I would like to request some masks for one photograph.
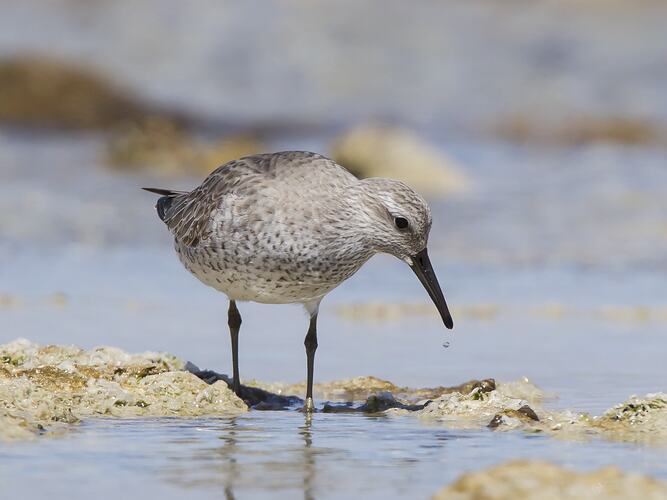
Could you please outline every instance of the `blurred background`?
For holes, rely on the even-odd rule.
[[[553,396],[546,405],[598,414],[636,394],[665,391],[667,335],[667,3],[662,0],[338,0],[254,0],[239,2],[216,0],[0,0],[0,344],[22,336],[40,344],[112,345],[128,351],[168,351],[201,367],[231,372],[225,298],[188,274],[177,260],[170,236],[154,211],[155,197],[139,187],[193,188],[216,166],[245,154],[290,149],[309,149],[332,157],[358,175],[402,178],[429,198],[434,215],[429,251],[455,320],[454,332],[446,331],[422,287],[403,263],[384,255],[375,258],[322,302],[316,382],[366,375],[388,379],[400,386],[431,387],[490,377],[506,382],[526,377]],[[609,464],[666,478],[664,449],[594,440],[578,444],[527,434],[421,424],[416,417],[390,418],[320,413],[306,423],[298,412],[251,412],[237,419],[89,420],[65,438],[3,447],[3,491],[29,498],[142,496],[205,498],[242,491],[252,497],[346,495],[425,497],[466,471],[516,457],[550,459],[582,470]],[[307,320],[300,307],[243,304],[240,349],[241,379],[294,382],[305,379],[304,337]]]
[[[0,1],[0,342],[22,336],[41,343],[118,346],[127,350],[167,350],[204,368],[227,372],[230,366],[224,297],[189,277],[172,251],[170,236],[155,214],[153,196],[138,189],[145,185],[185,189],[193,188],[214,167],[248,153],[307,148],[331,156],[361,176],[402,177],[428,197],[435,211],[430,252],[456,319],[454,334],[445,333],[425,293],[404,264],[380,256],[324,301],[318,380],[373,374],[403,385],[440,385],[489,376],[505,379],[527,376],[561,396],[561,404],[596,411],[633,393],[659,389],[666,372],[660,356],[665,352],[667,249],[667,3],[658,0],[622,1],[291,1],[53,0]],[[299,308],[243,305],[242,374],[266,380],[299,381],[305,376],[302,342],[306,322]]]

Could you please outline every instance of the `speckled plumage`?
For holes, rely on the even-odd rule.
[[[164,214],[164,221],[174,235],[175,247],[184,266],[204,283],[228,295],[229,299],[267,303],[293,303],[316,304],[323,296],[352,275],[374,254],[383,250],[382,238],[373,238],[377,230],[374,218],[385,216],[390,230],[394,232],[391,212],[382,209],[383,201],[392,204],[392,193],[402,203],[412,201],[423,215],[420,225],[430,226],[430,213],[425,202],[409,188],[396,181],[382,180],[359,180],[342,167],[330,160],[317,154],[304,152],[283,152],[245,157],[223,165],[210,174],[199,187],[188,193],[176,195]],[[370,193],[377,194],[377,204],[367,199]]]
[[[335,162],[315,153],[288,151],[277,153],[248,156],[228,163],[215,170],[196,188],[189,193],[150,188],[146,190],[162,195],[157,204],[158,214],[174,236],[176,250],[183,265],[202,282],[226,294],[229,299],[228,324],[230,329],[234,375],[233,388],[237,395],[242,395],[238,365],[238,337],[242,320],[235,301],[253,301],[263,303],[302,303],[310,314],[310,325],[304,342],[307,355],[308,376],[305,409],[313,410],[312,394],[314,357],[317,346],[316,322],[320,301],[331,290],[350,277],[375,253],[389,253],[407,262],[428,291],[448,328],[454,325],[428,257],[426,246],[431,224],[431,213],[424,199],[400,181],[377,178],[359,180]]]

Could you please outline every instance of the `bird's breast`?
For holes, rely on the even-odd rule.
[[[307,302],[325,295],[338,285],[353,275],[370,256],[368,251],[346,256],[335,249],[319,245],[315,241],[299,242],[277,235],[261,237],[261,232],[255,235],[208,242],[204,245],[189,247],[176,242],[176,247],[180,260],[188,270],[204,283],[226,294],[232,299],[271,303],[284,303]]]

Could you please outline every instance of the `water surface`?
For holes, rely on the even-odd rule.
[[[513,2],[511,10],[496,2],[382,2],[383,17],[376,17],[378,2],[348,2],[344,10],[316,2],[189,2],[109,1],[103,2],[2,2],[0,54],[45,53],[93,65],[142,98],[210,118],[250,123],[267,121],[315,123],[337,127],[375,118],[414,126],[461,164],[474,183],[471,193],[431,202],[435,216],[429,251],[455,318],[456,330],[447,332],[434,314],[347,319],[338,309],[370,302],[399,305],[429,302],[424,291],[405,264],[380,255],[324,300],[320,316],[316,374],[318,382],[369,374],[412,387],[450,385],[486,376],[509,382],[525,376],[555,397],[548,405],[598,414],[633,395],[666,390],[667,173],[664,150],[659,145],[628,147],[601,144],[528,147],[491,140],[486,132],[510,116],[567,123],[572,116],[627,116],[663,123],[667,118],[664,95],[665,4],[658,2]],[[457,430],[407,417],[388,418],[317,413],[309,424],[299,412],[254,412],[232,419],[87,420],[65,437],[0,445],[0,497],[138,498],[391,497],[426,497],[462,473],[514,458],[545,458],[583,471],[609,464],[667,479],[667,452],[663,449],[593,440],[579,443],[520,433]],[[201,179],[161,179],[110,172],[102,165],[106,138],[100,135],[48,135],[1,129],[0,142],[0,343],[22,336],[40,343],[116,346],[129,351],[163,350],[220,373],[231,371],[225,298],[187,275],[173,253],[169,236],[153,211],[154,197],[138,189],[149,184],[182,189],[195,186]],[[240,304],[243,321],[240,344],[241,377],[272,381],[304,380],[306,316],[298,307]],[[332,135],[315,133],[274,137],[267,148],[329,151]],[[470,313],[480,306],[492,314]]]

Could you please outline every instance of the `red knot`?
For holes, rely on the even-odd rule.
[[[376,253],[391,254],[407,263],[422,283],[438,310],[446,327],[452,329],[453,321],[427,253],[427,242],[432,221],[431,212],[425,200],[411,188],[399,181],[381,178],[358,179],[344,168],[333,161],[316,153],[288,151],[248,156],[228,163],[216,169],[196,188],[189,192],[150,188],[144,189],[160,195],[156,207],[159,216],[174,236],[176,250],[183,265],[202,282],[226,294],[229,300],[228,321],[231,337],[233,368],[233,389],[240,397],[241,391],[238,363],[238,340],[241,317],[235,302],[246,301],[274,304],[302,303],[310,315],[310,324],[304,341],[307,357],[307,385],[305,411],[313,411],[312,390],[315,352],[317,347],[317,319],[320,302],[325,295],[351,276]]]

